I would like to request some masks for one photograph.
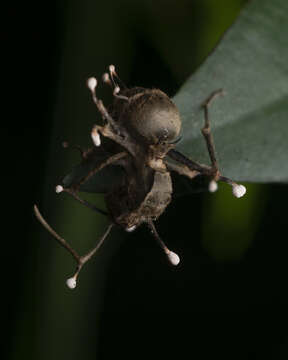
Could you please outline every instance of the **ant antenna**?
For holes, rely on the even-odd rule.
[[[37,206],[34,204],[34,212],[36,217],[39,221],[44,227],[59,243],[62,246],[70,253],[77,263],[77,267],[75,272],[73,276],[66,281],[67,286],[71,289],[75,288],[77,284],[77,278],[84,264],[92,258],[103,243],[106,238],[110,232],[114,224],[112,223],[109,224],[105,232],[100,239],[95,247],[90,250],[86,255],[81,256],[67,243],[65,239],[60,236],[46,221],[41,214]]]
[[[179,264],[180,260],[179,256],[175,253],[168,249],[168,248],[160,237],[158,233],[152,220],[150,218],[147,222],[147,224],[155,238],[158,242],[161,248],[162,248],[171,264],[175,266],[176,266]]]

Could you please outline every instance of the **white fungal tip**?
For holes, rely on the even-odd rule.
[[[111,64],[109,67],[109,71],[112,73],[116,72],[115,71],[115,66]]]
[[[98,147],[99,146],[101,145],[101,141],[100,136],[97,130],[98,129],[93,128],[95,129],[92,129],[91,135],[94,145]]]
[[[113,93],[116,94],[118,94],[120,91],[120,87],[118,86],[116,86]]]
[[[72,277],[66,280],[66,285],[71,289],[72,289],[76,288],[77,282],[75,277]]]
[[[210,181],[209,186],[208,185],[209,192],[213,193],[217,191],[218,189],[218,185],[216,181],[215,180],[211,180],[213,181]]]
[[[132,232],[136,229],[136,225],[132,225],[134,226],[127,227],[125,230],[128,232]]]
[[[234,196],[238,198],[239,198],[245,195],[246,191],[246,187],[243,185],[242,185],[237,184],[233,185],[232,191]]]
[[[62,192],[64,190],[63,186],[59,185],[58,184],[55,188],[55,190],[57,194]]]
[[[167,256],[169,260],[172,265],[177,266],[179,264],[180,260],[179,256],[175,253],[171,251],[169,251],[169,254],[168,252]]]
[[[87,79],[87,85],[90,90],[90,91],[94,92],[97,85],[97,79],[95,77],[91,77]]]

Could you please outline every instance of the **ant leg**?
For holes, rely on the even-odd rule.
[[[201,164],[198,163],[188,158],[180,152],[174,149],[171,149],[167,154],[171,159],[175,160],[180,163],[187,166],[190,170],[199,172],[200,174],[211,176],[213,173],[213,169],[209,166]]]
[[[116,163],[124,158],[128,155],[127,152],[123,151],[111,156],[93,169],[86,175],[80,179],[80,180],[77,185],[77,187],[79,187],[83,184],[90,178],[95,174],[101,170],[105,167]]]
[[[234,196],[238,197],[242,197],[246,192],[246,188],[242,185],[236,183],[230,179],[226,177],[221,176],[220,173],[216,156],[215,147],[210,125],[209,114],[208,109],[211,104],[219,95],[223,95],[224,93],[223,89],[219,89],[214,91],[203,104],[205,121],[204,126],[201,130],[206,142],[207,147],[211,161],[213,172],[213,177],[209,185],[209,192],[214,192],[218,189],[217,181],[220,180],[227,183],[232,186],[232,191]]]
[[[84,264],[88,262],[96,253],[99,249],[109,234],[111,230],[114,225],[113,223],[110,223],[102,236],[95,247],[91,249],[88,253],[84,255],[79,257],[77,261],[77,266],[76,271],[73,276],[66,281],[67,286],[71,289],[75,288],[77,284],[77,279],[80,272]]]
[[[92,99],[96,106],[97,106],[98,110],[104,119],[112,126],[116,129],[118,128],[118,127],[116,123],[112,117],[110,115],[106,109],[102,101],[103,100],[99,100],[96,95],[97,79],[94,77],[90,77],[87,81],[87,85],[92,95]]]
[[[175,253],[168,249],[164,242],[163,241],[160,237],[158,233],[152,220],[148,218],[147,223],[147,224],[152,233],[154,237],[158,242],[161,248],[162,248],[171,264],[175,266],[179,264],[180,260],[179,256]]]
[[[217,182],[213,178],[215,175],[214,168],[206,165],[200,164],[188,158],[178,151],[172,148],[167,154],[169,157],[185,166],[191,171],[195,171],[200,174],[208,176],[212,179],[209,185],[209,191],[214,193],[217,189]],[[246,192],[245,186],[238,184],[232,180],[219,174],[218,175],[218,180],[222,181],[232,186],[232,192],[234,196],[238,198],[243,196]],[[187,173],[187,169],[181,170],[175,168],[171,170],[177,171],[180,175],[185,175],[191,178],[191,174]],[[167,160],[164,160],[167,165]]]
[[[63,191],[68,193],[69,194],[76,200],[82,204],[90,209],[99,213],[103,215],[108,216],[109,214],[108,212],[99,208],[87,201],[79,197],[79,196],[76,192],[71,189],[67,188],[63,188]]]
[[[95,146],[100,146],[101,144],[100,134],[108,138],[109,138],[114,141],[120,145],[125,149],[133,156],[139,152],[139,145],[134,141],[126,130],[125,128],[121,128],[121,132],[120,130],[115,132],[113,128],[114,127],[108,126],[111,124],[108,124],[104,126],[95,125],[92,129],[91,134],[91,136]]]
[[[212,168],[214,173],[213,176],[214,180],[218,180],[219,174],[219,169],[217,160],[216,156],[215,147],[210,125],[209,114],[208,110],[210,105],[211,105],[212,101],[220,95],[223,95],[223,89],[219,89],[219,90],[214,91],[203,104],[202,106],[204,109],[204,126],[201,130],[202,133],[206,142],[207,150],[208,150],[211,161]]]
[[[78,254],[62,237],[58,235],[46,221],[42,216],[37,206],[38,205],[34,205],[34,213],[39,222],[44,226],[44,227],[60,244],[62,246],[71,254],[76,261],[79,261],[79,257],[80,258]]]
[[[97,82],[96,78],[92,77],[87,80],[87,85],[91,92],[93,101],[96,105],[99,111],[103,118],[107,121],[107,125],[101,126],[95,125],[92,130],[91,135],[93,141],[96,147],[101,145],[101,141],[99,133],[103,134],[102,135],[111,139],[126,149],[133,155],[137,154],[137,149],[138,145],[134,142],[132,140],[125,128],[121,127],[121,125],[114,120],[108,112],[104,105],[102,101],[97,98],[96,93]]]
[[[108,215],[108,213],[87,201],[79,197],[76,191],[78,191],[73,188],[73,186],[64,188],[62,185],[57,185],[55,189],[56,193],[58,194],[64,192],[65,192],[69,194],[76,200],[87,207],[103,215],[109,216]]]
[[[62,246],[70,253],[77,262],[77,266],[76,271],[73,276],[66,281],[67,286],[72,289],[76,287],[77,278],[84,264],[92,258],[103,243],[106,238],[110,232],[114,224],[112,223],[109,224],[105,232],[100,239],[95,247],[90,250],[85,256],[81,256],[67,243],[65,239],[60,236],[46,221],[41,214],[37,206],[34,204],[34,212],[36,217],[39,221],[44,227],[58,242]]]
[[[200,174],[199,171],[189,169],[188,166],[180,164],[173,163],[169,161],[166,159],[164,159],[164,162],[167,167],[169,171],[173,171],[176,172],[181,175],[184,175],[192,179],[199,175]]]
[[[219,178],[219,180],[224,182],[232,186],[232,192],[235,197],[239,198],[245,195],[246,191],[246,187],[244,185],[240,184],[239,184],[228,178],[220,175]]]
[[[103,215],[109,216],[107,212],[99,208],[87,201],[80,198],[78,194],[76,193],[78,192],[81,185],[83,184],[96,173],[98,172],[105,167],[109,165],[114,164],[119,160],[123,159],[128,154],[125,152],[120,152],[110,157],[90,171],[88,174],[81,178],[77,184],[74,184],[69,187],[64,187],[61,185],[57,185],[55,189],[56,193],[66,192],[66,193],[70,194],[73,198],[89,208]]]

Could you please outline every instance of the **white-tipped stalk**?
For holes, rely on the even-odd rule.
[[[58,194],[62,192],[64,189],[62,185],[57,185],[55,188],[55,192]]]
[[[95,91],[95,89],[97,85],[97,79],[95,77],[91,77],[87,79],[87,86],[93,94]]]
[[[115,73],[115,66],[111,64],[109,67],[110,74],[111,73]]]
[[[209,192],[213,193],[217,191],[218,189],[218,185],[216,181],[215,180],[211,180],[208,187]]]
[[[76,287],[77,283],[75,275],[74,277],[72,277],[66,280],[66,285],[71,289],[77,288]]]
[[[117,95],[120,91],[120,87],[118,86],[116,86],[113,92],[114,95]]]
[[[136,229],[136,225],[132,225],[134,226],[127,227],[125,230],[128,232],[132,232]]]
[[[97,146],[97,147],[101,145],[101,141],[99,133],[96,128],[93,128],[91,134],[92,139],[95,146]]]
[[[167,252],[167,256],[169,260],[172,265],[176,266],[180,263],[180,259],[178,255],[175,253],[169,250],[169,252]]]
[[[246,187],[244,185],[238,184],[233,184],[232,187],[232,192],[235,197],[239,198],[245,195],[246,191]]]

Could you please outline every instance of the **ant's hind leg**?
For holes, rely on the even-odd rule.
[[[80,272],[85,263],[86,263],[94,256],[101,246],[109,234],[114,224],[110,222],[104,233],[95,246],[89,251],[85,255],[81,256],[71,247],[69,243],[54,230],[47,222],[43,217],[36,205],[34,205],[34,211],[35,215],[38,220],[49,233],[57,240],[59,244],[63,247],[70,253],[77,263],[77,267],[75,272],[73,276],[66,281],[67,286],[71,289],[75,288],[77,283],[77,279]]]

